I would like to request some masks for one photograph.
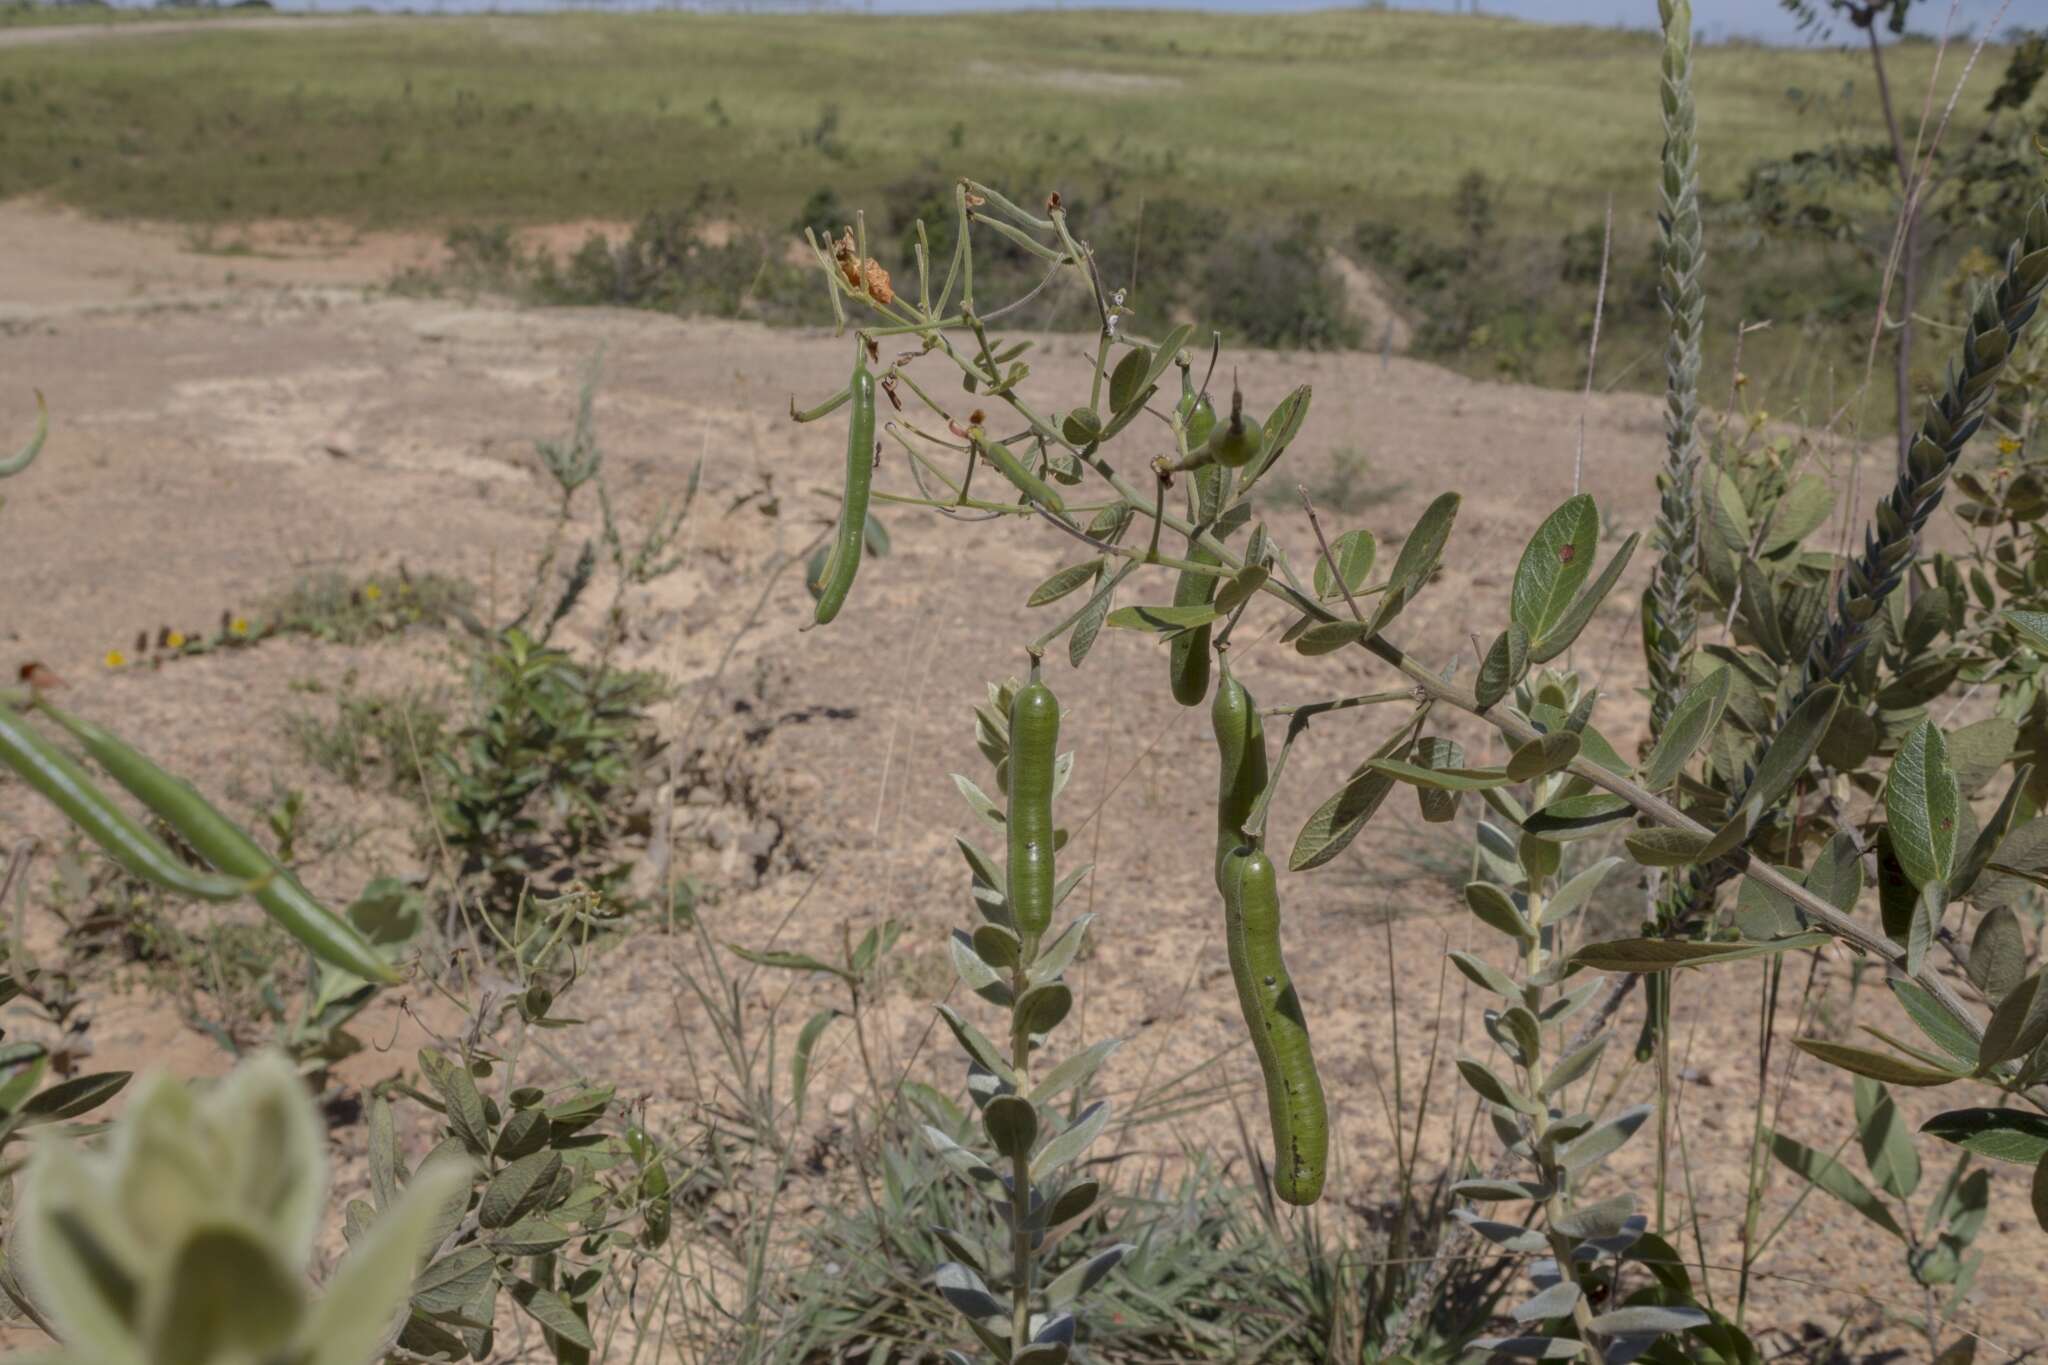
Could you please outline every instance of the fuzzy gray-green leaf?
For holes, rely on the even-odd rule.
[[[1591,495],[1579,495],[1569,499],[1543,522],[1524,549],[1511,588],[1511,618],[1523,627],[1533,645],[1539,645],[1563,617],[1592,569],[1599,538],[1599,515]]]
[[[1948,762],[1942,733],[1929,721],[1923,721],[1904,739],[1894,759],[1885,785],[1884,802],[1892,847],[1902,869],[1917,888],[1931,881],[1946,881],[1953,872],[1959,801],[1958,784]]]

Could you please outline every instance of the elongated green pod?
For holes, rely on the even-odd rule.
[[[1175,699],[1185,707],[1198,706],[1207,698],[1211,673],[1210,651],[1212,627],[1205,625],[1175,635],[1170,645],[1170,684]],[[1197,521],[1204,523],[1214,518],[1228,489],[1229,470],[1213,465],[1196,471]],[[1174,600],[1176,606],[1202,606],[1212,602],[1220,581],[1214,576],[1183,570],[1178,577]],[[1190,538],[1187,558],[1192,563],[1219,564],[1220,558]]]
[[[1261,1065],[1267,1095],[1274,1148],[1273,1175],[1276,1193],[1289,1204],[1308,1205],[1319,1199],[1325,1179],[1328,1141],[1327,1111],[1303,1013],[1280,951],[1277,873],[1262,848],[1246,847],[1231,851],[1223,865],[1226,943],[1240,1005]]]
[[[1220,767],[1217,815],[1216,881],[1220,892],[1224,862],[1232,851],[1251,842],[1243,827],[1269,781],[1264,725],[1250,692],[1231,675],[1226,665],[1211,708],[1212,725],[1220,754]]]
[[[986,437],[976,429],[972,442],[980,454],[1028,499],[1058,516],[1065,516],[1064,501],[1055,490],[1024,464],[1005,443]]]
[[[0,478],[7,478],[24,472],[41,451],[48,434],[48,409],[42,394],[36,392],[37,424],[35,432],[26,444],[15,453],[0,459]]]
[[[55,807],[127,872],[165,890],[213,901],[234,900],[252,890],[244,878],[209,875],[185,864],[128,813],[109,799],[76,761],[55,746],[20,713],[0,703],[0,760]]]
[[[199,855],[235,879],[277,923],[319,959],[367,981],[391,985],[399,979],[378,951],[346,920],[327,909],[266,851],[186,782],[168,772],[103,727],[41,702],[42,710],[72,735],[107,773],[169,825]]]
[[[857,340],[855,365],[849,387],[851,406],[842,511],[833,548],[821,578],[814,616],[815,624],[826,624],[834,619],[844,604],[860,566],[874,468],[876,395],[875,380],[867,365],[865,342]]]
[[[1056,887],[1052,798],[1060,716],[1057,699],[1047,686],[1035,680],[1018,690],[1011,705],[1006,825],[1008,841],[1007,890],[1015,928],[1026,937],[1040,936],[1050,927]]]

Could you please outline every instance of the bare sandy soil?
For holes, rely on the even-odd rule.
[[[825,952],[885,916],[909,926],[873,1033],[882,1063],[957,1089],[958,1077],[930,1027],[931,993],[949,988],[944,935],[970,913],[954,836],[974,831],[947,773],[986,778],[968,710],[1049,622],[1022,599],[1075,549],[1038,526],[970,528],[885,509],[896,552],[869,563],[840,622],[815,632],[797,572],[774,574],[833,515],[842,431],[788,421],[789,395],[813,402],[843,383],[847,344],[826,334],[626,313],[396,299],[377,287],[424,244],[313,239],[291,252],[232,258],[194,254],[178,233],[113,226],[14,203],[0,206],[0,397],[23,429],[31,386],[48,395],[53,430],[43,461],[7,489],[1,664],[39,659],[70,681],[73,705],[117,724],[242,814],[284,786],[309,794],[309,827],[341,832],[304,872],[314,889],[344,900],[371,871],[420,871],[407,804],[350,790],[306,764],[285,740],[284,717],[332,705],[305,684],[387,686],[446,674],[447,641],[430,633],[359,649],[282,639],[161,668],[108,671],[101,656],[146,632],[247,610],[310,570],[462,574],[502,604],[521,589],[553,506],[530,443],[564,430],[584,363],[606,348],[598,421],[616,501],[630,522],[681,491],[700,456],[704,483],[683,571],[628,596],[627,664],[660,669],[680,684],[670,732],[719,779],[677,796],[676,865],[712,891],[706,919],[718,937]],[[1446,576],[1399,624],[1401,643],[1431,660],[1456,659],[1503,620],[1514,551],[1578,478],[1620,533],[1648,527],[1661,429],[1657,402],[1481,384],[1399,357],[1253,354],[1238,359],[1246,391],[1269,400],[1295,381],[1315,383],[1314,415],[1289,460],[1293,479],[1324,486],[1343,452],[1363,452],[1374,506],[1335,519],[1397,537],[1438,491],[1465,493]],[[1078,898],[1099,915],[1099,947],[1079,973],[1085,1035],[1127,1037],[1108,1082],[1120,1098],[1213,1062],[1262,1129],[1253,1058],[1236,1017],[1210,885],[1213,766],[1205,715],[1173,704],[1151,641],[1110,631],[1082,670],[1052,669],[1078,765],[1062,814],[1095,874]],[[1393,1148],[1377,1087],[1390,1083],[1395,1018],[1410,1091],[1435,1051],[1439,1107],[1451,1052],[1484,1050],[1476,998],[1441,963],[1447,946],[1499,950],[1461,907],[1470,825],[1424,826],[1403,794],[1337,864],[1284,881],[1288,944],[1335,1110],[1335,1219],[1390,1198]],[[646,1104],[651,1126],[681,1123],[705,1093],[703,1020],[675,942],[652,930],[599,961],[573,1002],[591,1026],[562,1036],[567,1059]],[[1683,1126],[1710,1264],[1735,1262],[1755,1064],[1757,968],[1751,963],[1679,983]],[[1921,1307],[1891,1242],[1828,1200],[1810,1199],[1766,1262],[1750,1318],[1792,1337]],[[1996,1360],[2047,1342],[2048,1243],[2027,1219],[2024,1171],[1997,1166],[1987,1261],[1963,1314]],[[228,1060],[161,992],[140,983],[91,1007],[97,1064],[217,1072]],[[1392,724],[1391,716],[1358,710],[1326,720],[1291,762],[1272,825],[1287,837]],[[1237,669],[1268,705],[1390,685],[1347,659],[1300,659],[1266,619],[1241,635]],[[1632,606],[1647,567],[1640,562],[1577,647],[1576,662],[1605,686],[1604,729],[1627,749],[1640,724]],[[1847,1078],[1779,1051],[1786,1130],[1825,1143],[1852,1113]],[[344,1072],[364,1086],[402,1069],[427,1033],[458,1023],[420,990],[365,1029],[380,1041]],[[1133,1158],[1171,1157],[1184,1141],[1236,1155],[1235,1124],[1223,1110],[1122,1136]],[[847,1038],[833,1035],[810,1120],[827,1139],[864,1100]],[[1826,952],[1813,970],[1832,1030],[1886,1015],[1881,989],[1851,999],[1847,958]],[[1034,382],[1071,394],[1090,360],[1076,338],[1050,337],[1036,354]],[[58,826],[16,786],[0,784],[0,828],[54,836]],[[1282,502],[1267,513],[1298,564],[1313,553],[1305,521]],[[1884,1347],[1921,1359],[1912,1334],[1891,1326],[1847,1347],[1851,1359]],[[1619,873],[1604,914],[1625,928],[1641,894]],[[792,1017],[835,999],[827,982],[797,983]],[[1641,1176],[1652,1145],[1638,1140],[1620,1173]],[[1788,989],[1778,1027],[1793,1032],[1802,992]],[[790,983],[762,977],[747,992],[765,1004]],[[1434,1124],[1424,1155],[1444,1159],[1448,1126]],[[26,914],[47,943],[50,927],[32,892]],[[1915,1123],[1933,1108],[1908,1092],[1898,1098]],[[361,1128],[341,1126],[338,1151],[359,1151]],[[599,622],[580,611],[569,630],[587,639]],[[1798,1192],[1775,1179],[1773,1211]],[[1164,599],[1164,579],[1126,600]]]

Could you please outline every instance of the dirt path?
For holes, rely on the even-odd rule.
[[[628,597],[627,663],[661,669],[684,686],[676,717],[706,716],[689,741],[720,756],[713,810],[677,850],[678,866],[717,890],[718,933],[758,945],[789,915],[781,944],[823,950],[886,915],[910,926],[875,1038],[887,1066],[929,1072],[929,999],[947,987],[945,935],[968,905],[954,834],[973,831],[946,773],[985,777],[968,714],[985,681],[1020,669],[1019,642],[1045,625],[1021,598],[1071,552],[1033,527],[983,534],[885,509],[897,550],[869,565],[840,623],[807,633],[808,601],[793,573],[770,578],[831,516],[838,432],[791,425],[787,399],[815,400],[843,383],[847,343],[824,334],[599,310],[525,311],[489,302],[403,301],[371,287],[392,268],[389,245],[344,241],[258,259],[193,255],[175,235],[0,204],[0,429],[24,425],[30,385],[47,393],[54,425],[44,461],[7,489],[0,666],[38,658],[72,681],[76,706],[112,718],[243,813],[283,785],[309,793],[311,820],[352,840],[307,873],[316,890],[343,895],[369,871],[417,868],[403,805],[353,792],[305,765],[284,738],[283,717],[331,705],[332,690],[446,678],[445,648],[431,640],[352,650],[285,641],[152,670],[108,671],[101,656],[163,626],[205,626],[316,569],[461,573],[501,605],[521,591],[551,507],[530,441],[563,432],[586,361],[606,351],[597,419],[616,501],[631,523],[705,467],[684,570]],[[1110,631],[1082,671],[1054,668],[1079,764],[1068,800],[1104,935],[1082,978],[1086,1033],[1126,1035],[1120,1091],[1207,1066],[1242,1087],[1253,1076],[1213,924],[1207,721],[1156,686],[1166,660],[1150,641]],[[1402,644],[1432,660],[1458,659],[1502,617],[1514,547],[1570,488],[1582,408],[1578,395],[1479,383],[1397,357],[1248,355],[1239,366],[1248,392],[1275,396],[1295,378],[1315,383],[1314,412],[1270,519],[1298,563],[1311,543],[1286,499],[1295,480],[1318,490],[1336,524],[1398,534],[1445,487],[1466,493],[1446,578],[1402,619]],[[1440,970],[1445,946],[1494,946],[1460,908],[1470,827],[1423,825],[1403,798],[1330,870],[1287,880],[1289,931],[1337,1116],[1340,1210],[1371,1208],[1388,1195],[1391,1144],[1378,1093],[1391,1064],[1390,992],[1397,992],[1406,1075],[1461,1046],[1475,1048],[1477,1003]],[[1730,971],[1681,988],[1694,1178],[1715,1263],[1734,1260],[1753,1069],[1754,976]],[[693,1011],[674,947],[657,937],[615,960],[595,1022],[564,1045],[670,1119],[696,1100],[672,1033]],[[1752,1311],[1789,1331],[1873,1311],[1865,1294],[1904,1297],[1896,1247],[1816,1198],[1771,1261]],[[1966,1312],[2004,1348],[2042,1344],[2048,1245],[2026,1225],[2024,1180],[1999,1167],[1991,1253]],[[1584,485],[1600,495],[1613,536],[1648,526],[1661,425],[1653,398],[1596,397],[1585,420]],[[1326,726],[1292,760],[1273,826],[1290,834],[1392,722],[1356,711]],[[164,1001],[146,996],[110,1003],[99,1031],[104,1061],[222,1065]],[[1629,667],[1644,557],[1576,650],[1608,690],[1602,724],[1626,745],[1640,716]],[[1277,646],[1278,622],[1248,633],[1236,666],[1268,705],[1373,684]],[[1851,1103],[1842,1078],[1809,1064],[1795,1075],[1786,1124],[1808,1138],[1839,1130]],[[1057,392],[1082,382],[1090,356],[1076,338],[1049,337],[1034,355],[1035,377]],[[1181,1138],[1232,1149],[1232,1128],[1218,1121],[1127,1134],[1135,1155],[1168,1156]],[[820,1059],[821,1126],[855,1102],[857,1069],[843,1047]],[[54,823],[15,788],[0,787],[0,824],[54,835]],[[1826,958],[1815,980],[1847,1009],[1847,963]],[[1626,922],[1635,890],[1618,877],[1611,912]],[[396,1057],[360,1058],[359,1081],[389,1072]],[[1498,758],[1472,728],[1473,761]]]

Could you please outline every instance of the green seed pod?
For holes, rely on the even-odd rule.
[[[1017,691],[1010,710],[1010,754],[1007,771],[1008,900],[1016,930],[1030,939],[1041,935],[1050,927],[1056,882],[1052,797],[1060,718],[1057,698],[1042,682],[1034,681]]]
[[[1206,699],[1210,680],[1211,626],[1205,625],[1176,634],[1170,645],[1170,679],[1172,694],[1182,706],[1198,706]],[[1199,521],[1213,518],[1228,489],[1229,471],[1212,464],[1195,472]],[[1210,604],[1218,588],[1218,577],[1184,570],[1178,576],[1174,599],[1175,606],[1200,606]],[[1191,563],[1220,564],[1219,557],[1191,539],[1187,557]]]
[[[850,386],[852,408],[849,428],[842,510],[831,555],[817,579],[818,585],[814,621],[821,625],[833,621],[843,605],[856,576],[861,560],[875,458],[876,385],[867,365],[865,342],[857,340],[855,364]]]
[[[272,919],[323,961],[372,983],[393,984],[399,979],[382,955],[345,919],[328,910],[259,845],[187,783],[164,770],[116,736],[93,723],[63,712],[45,702],[41,708],[76,738],[98,765],[166,822],[198,854],[224,872],[254,884],[249,893]]]
[[[973,444],[980,454],[1031,501],[1060,516],[1065,514],[1064,502],[1057,492],[1033,471],[1026,466],[1006,444],[988,437],[977,428],[970,434]]]
[[[1243,394],[1234,387],[1230,420],[1215,427],[1208,438],[1206,450],[1218,463],[1234,469],[1247,465],[1259,455],[1264,445],[1264,430],[1258,422],[1247,419],[1243,410]]]
[[[1221,757],[1217,817],[1216,879],[1221,891],[1223,864],[1231,852],[1250,843],[1243,826],[1263,793],[1269,776],[1263,723],[1251,694],[1225,668],[1211,710],[1212,724]]]
[[[108,799],[78,762],[56,747],[19,713],[0,703],[0,761],[46,799],[127,872],[164,889],[213,901],[233,900],[249,892],[249,884],[240,878],[209,875],[186,865],[127,812]]]
[[[1231,851],[1223,865],[1226,942],[1241,1010],[1251,1032],[1265,1082],[1274,1147],[1273,1177],[1276,1193],[1289,1204],[1308,1205],[1320,1198],[1326,1170],[1328,1130],[1325,1101],[1300,1004],[1281,955],[1276,870],[1262,849],[1248,847]]]

